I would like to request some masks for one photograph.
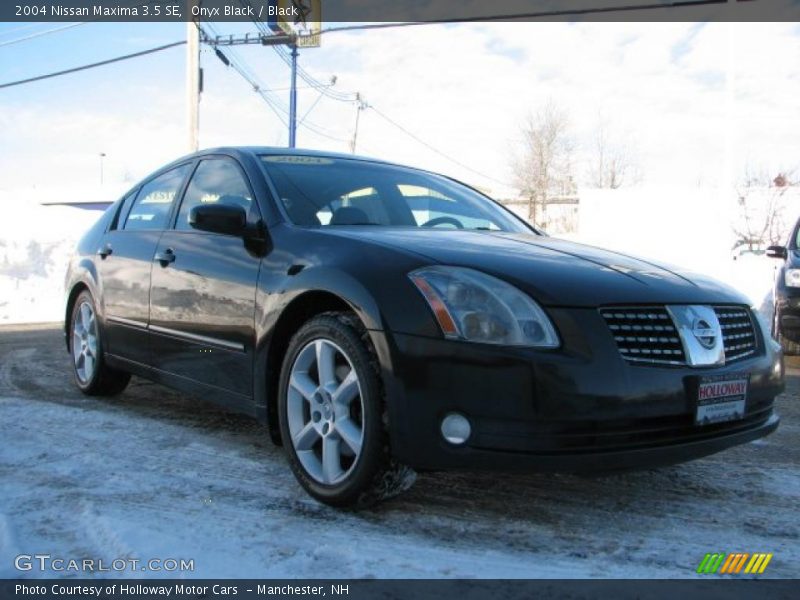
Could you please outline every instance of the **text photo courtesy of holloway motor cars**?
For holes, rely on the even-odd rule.
[[[206,598],[220,596],[490,597],[631,598],[691,595],[791,598],[800,565],[800,31],[798,0],[717,1],[501,0],[490,5],[443,0],[49,0],[0,6],[0,569],[0,597]]]

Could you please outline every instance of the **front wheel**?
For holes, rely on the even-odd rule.
[[[772,326],[772,337],[780,343],[784,355],[789,356],[793,356],[800,355],[800,344],[787,338],[781,331],[780,322],[780,315],[776,307],[774,311],[774,314]]]
[[[70,348],[73,361],[73,374],[75,382],[84,394],[103,396],[116,395],[124,390],[130,379],[130,374],[108,367],[105,362],[101,337],[93,298],[87,290],[78,296],[73,307],[70,324]]]
[[[385,407],[380,372],[367,332],[354,314],[337,312],[320,315],[307,322],[292,338],[282,366],[278,400],[281,433],[292,470],[300,483],[310,495],[323,502],[335,506],[364,506],[400,493],[412,485],[415,477],[413,470],[391,462],[384,419]]]

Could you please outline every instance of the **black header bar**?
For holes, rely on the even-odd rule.
[[[306,20],[320,22],[324,28],[343,23],[516,21],[800,21],[800,0],[494,0],[488,1],[466,0],[3,0],[0,4],[0,21],[17,22],[64,22],[87,21],[116,22],[183,22],[195,19],[223,22],[276,22],[283,19],[299,24]]]

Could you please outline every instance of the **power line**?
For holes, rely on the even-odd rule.
[[[258,93],[276,115],[284,126],[288,127],[288,123],[286,119],[288,115],[288,108],[278,99],[271,96],[271,90],[262,85],[259,80],[252,72],[245,60],[231,49],[230,52],[233,58],[225,57],[231,67],[252,86],[253,90]],[[306,120],[305,117],[297,124],[319,136],[325,138],[335,141],[344,143],[347,141],[330,134],[325,129],[318,125]],[[210,24],[206,23],[211,31],[216,35],[216,31]],[[307,117],[309,110],[305,116]]]
[[[20,31],[26,30],[37,27],[44,23],[38,22],[33,22],[35,23],[30,23],[9,29],[6,30],[1,33],[0,32],[0,36],[3,36]]]
[[[336,100],[349,102],[355,100],[355,94],[341,93],[330,89],[333,84],[326,84],[318,80],[308,73],[300,64],[296,65],[297,74],[312,88],[317,89],[325,96]],[[283,48],[279,46],[273,46],[274,52],[290,67],[292,63],[292,59],[289,53]],[[274,33],[260,20],[253,18],[252,20],[261,34],[265,36],[270,36]],[[239,2],[244,8],[251,7],[250,0],[239,0]]]
[[[276,115],[284,126],[288,126],[288,123],[284,115],[288,115],[288,109],[278,100],[271,98],[270,94],[270,90],[263,88],[252,76],[248,75],[246,68],[238,64],[236,59],[228,58],[229,65],[243,78],[250,84],[255,92],[258,93]],[[345,142],[347,141],[329,134],[321,127],[309,121],[305,121],[305,117],[297,124],[320,136],[334,141]]]
[[[255,92],[264,100],[284,126],[288,126],[286,119],[280,112],[286,112],[282,107],[269,97],[268,90],[265,90],[253,80],[240,68],[236,62],[231,61],[232,68],[250,84]]]
[[[230,56],[223,60],[232,67],[245,79],[270,107],[276,114],[284,125],[288,127],[287,117],[289,113],[288,107],[279,99],[273,96],[274,90],[262,85],[259,78],[255,75],[243,57],[236,53],[233,48],[229,47]],[[325,128],[307,119],[310,109],[298,123],[298,125],[319,136],[327,139],[343,143],[347,143],[346,139],[338,137]],[[214,43],[214,39],[209,36],[204,30],[200,28],[204,41],[210,45],[222,54]],[[211,23],[205,22],[212,34],[219,38],[219,34]],[[309,87],[321,92],[319,85]],[[241,0],[243,5],[247,4],[247,0]],[[320,96],[314,104],[316,104],[322,96]]]
[[[309,88],[318,89],[322,94],[326,94],[324,90],[331,86],[317,80],[307,73],[300,65],[296,65],[298,75],[307,83]],[[269,37],[275,34],[261,21],[254,17],[252,20],[261,35]],[[278,46],[273,46],[274,51],[287,65],[291,66],[291,56],[282,48]],[[250,0],[239,0],[239,3],[246,8],[252,8]]]
[[[245,60],[238,55],[233,48],[229,49],[230,56],[227,56],[215,46],[213,46],[217,55],[223,63],[232,68],[239,74],[266,103],[284,126],[289,126],[285,116],[289,113],[280,103],[277,99],[271,97],[269,89],[265,88],[249,68]],[[213,34],[217,34],[215,27],[210,22],[206,24]],[[209,37],[201,26],[198,24],[201,34],[207,38]]]
[[[117,57],[110,59],[43,75],[7,83],[0,84],[0,89],[11,87],[77,72],[102,66],[162,51],[174,47],[186,44],[186,40],[183,40],[130,54]]]
[[[338,101],[347,102],[352,102],[356,100],[356,93],[340,92],[331,89],[331,85],[320,81],[315,78],[304,69],[298,65],[297,70],[299,76],[308,84],[312,87],[321,91],[327,97]],[[277,46],[273,46],[274,50],[278,55],[287,65],[291,65],[291,58],[288,52],[283,48]]]
[[[453,163],[481,177],[501,185],[507,186],[508,184],[491,176],[476,170],[450,156],[423,140],[370,104],[366,106],[373,111],[389,123],[425,147]]]
[[[305,85],[298,85],[295,89],[302,90],[319,90],[319,86]],[[288,87],[270,87],[270,91],[275,92],[288,91],[292,88]],[[328,87],[332,84],[326,84]]]
[[[262,34],[269,35],[270,33],[269,29],[263,22],[259,20],[254,16],[252,20],[253,22]],[[243,7],[247,9],[251,9],[251,13],[255,14],[255,11],[252,6],[250,0],[239,0],[239,2]]]
[[[300,119],[299,124],[302,124],[313,109],[319,102],[322,98],[323,94],[320,92],[315,100],[307,110],[304,114],[302,118]]]
[[[331,135],[327,133],[310,122],[305,121],[297,124],[307,129],[313,133],[321,137],[334,141],[342,143],[348,143],[349,140]]]
[[[26,41],[51,34],[87,24],[89,22],[78,22],[38,32],[22,37],[0,43],[0,47],[6,46]]]
[[[366,108],[371,108],[381,117],[423,146],[464,169],[483,178],[505,186],[509,184],[476,170],[444,153],[419,137],[374,107],[363,102],[359,94],[355,93],[339,93],[334,99],[350,103],[356,102],[362,104]],[[326,85],[298,67],[298,75],[308,83],[310,88],[319,91],[319,95],[312,104],[298,124],[322,137],[344,143],[352,143],[352,141],[337,137],[328,133],[321,127],[305,120],[309,113],[323,97],[333,97],[325,92],[330,91]],[[290,65],[292,59],[283,48],[273,46],[276,53],[283,61]],[[259,34],[271,35],[261,22],[254,21],[259,30]],[[214,40],[207,37],[206,41],[215,47]],[[248,0],[240,0],[243,6],[249,4]],[[383,26],[398,26],[398,24],[379,24]],[[253,44],[259,39],[253,38]],[[281,107],[282,111],[287,112],[285,108]]]
[[[318,80],[311,75],[299,64],[295,64],[297,74],[307,83],[310,88],[318,90],[324,96],[336,100],[346,102],[352,102],[356,100],[356,94],[350,93],[345,93],[332,90],[333,83],[327,84]],[[265,37],[271,37],[275,34],[264,23],[253,16],[252,20],[261,35]],[[285,49],[279,46],[273,46],[273,50],[288,66],[292,67],[292,57]],[[251,0],[239,0],[239,4],[245,8],[252,8]]]
[[[3,42],[0,42],[0,47],[6,46],[27,41],[73,28],[91,23],[95,23],[103,20],[103,16],[99,16],[84,22],[71,23],[66,25],[43,31],[36,32],[32,34],[19,38]],[[158,0],[122,0],[120,4],[139,1],[140,3],[130,8],[141,8],[152,4]],[[27,29],[39,23],[34,23],[23,26],[4,32],[4,34]]]

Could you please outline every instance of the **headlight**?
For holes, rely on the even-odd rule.
[[[785,272],[785,285],[788,287],[800,287],[800,269],[787,269]]]
[[[413,271],[409,276],[428,302],[446,338],[484,343],[545,348],[555,348],[559,346],[559,340],[554,327],[542,308],[528,296],[508,283],[473,269],[458,267],[432,266]]]

